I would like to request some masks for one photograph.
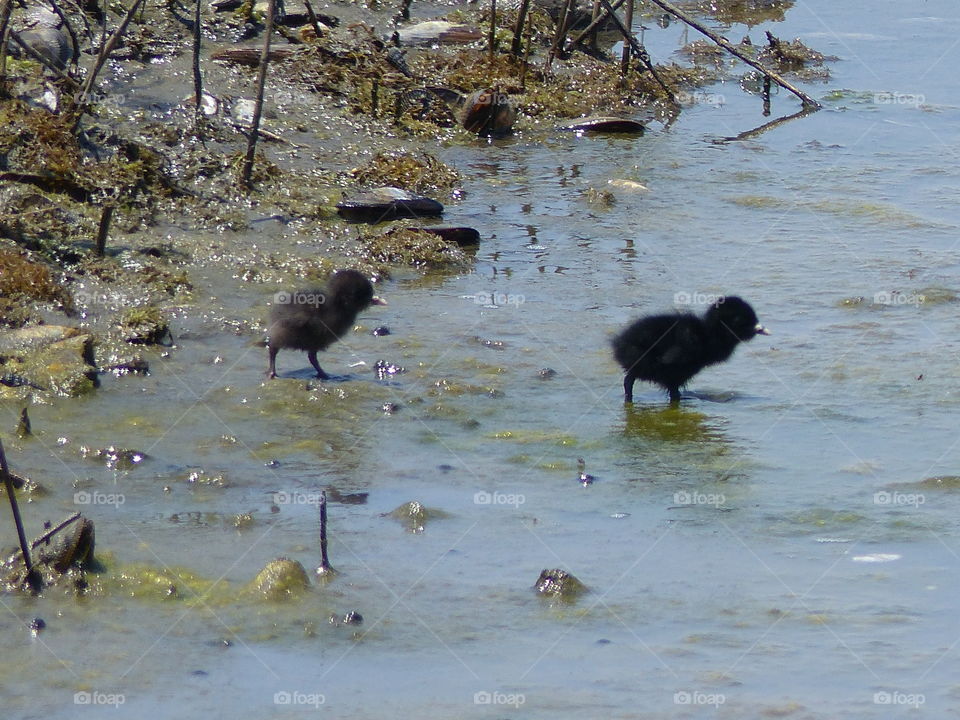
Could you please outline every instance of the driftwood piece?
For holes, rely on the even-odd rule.
[[[230,48],[214,52],[210,57],[214,60],[222,60],[252,67],[259,67],[262,52],[262,48],[247,47],[242,48]],[[289,59],[295,55],[297,51],[289,48],[274,48],[269,50],[269,62],[275,62]]]

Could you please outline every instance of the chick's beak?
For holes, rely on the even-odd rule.
[[[755,328],[756,334],[762,335],[766,335],[768,336],[772,334],[770,330],[762,325],[758,323]]]
[[[387,301],[377,296],[374,296],[370,304],[384,306],[388,305]]]

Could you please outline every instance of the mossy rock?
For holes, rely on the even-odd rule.
[[[460,247],[436,234],[412,228],[398,229],[394,228],[379,235],[367,238],[362,250],[364,258],[375,263],[406,266],[422,269],[464,269],[471,264],[469,257]]]
[[[95,389],[99,385],[95,362],[92,336],[73,328],[61,326],[35,326],[0,333],[0,366],[2,366],[4,382],[0,386],[0,399],[15,399],[22,400],[38,391],[64,397],[77,397]]]
[[[164,314],[160,309],[154,306],[145,306],[131,309],[124,313],[120,320],[118,326],[123,335],[126,342],[133,344],[143,345],[162,344],[167,340],[172,338],[169,323]]]
[[[536,591],[541,595],[560,600],[572,602],[587,591],[587,587],[573,575],[561,569],[543,569],[534,586]]]
[[[281,601],[297,597],[310,588],[310,583],[305,569],[299,562],[285,558],[278,558],[268,563],[255,578],[252,584],[252,590],[266,599],[272,601]]]
[[[459,185],[461,178],[458,172],[426,151],[415,154],[403,152],[382,152],[376,154],[366,165],[353,169],[349,174],[360,184],[367,187],[384,186],[401,187],[416,193],[449,192]]]
[[[398,507],[385,515],[401,522],[410,532],[417,533],[423,532],[427,523],[433,519],[449,517],[447,513],[436,509],[428,508],[418,501],[410,501]]]

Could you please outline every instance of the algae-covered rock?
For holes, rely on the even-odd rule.
[[[470,265],[470,258],[459,246],[446,240],[440,235],[413,228],[390,229],[379,235],[367,238],[362,250],[364,258],[376,263],[406,266],[422,269],[463,269]]]
[[[160,309],[154,306],[146,306],[128,310],[122,317],[118,326],[127,343],[144,345],[163,344],[165,340],[172,339],[169,323]]]
[[[458,172],[428,152],[422,152],[415,154],[404,152],[378,152],[371,160],[364,165],[351,170],[350,174],[356,182],[363,186],[382,186],[403,187],[410,191],[420,193],[448,193],[460,184],[461,178]]]
[[[542,595],[566,601],[574,601],[588,589],[575,576],[561,569],[544,569],[540,574],[534,586],[535,590]]]
[[[14,330],[0,331],[0,366],[5,379],[0,385],[0,399],[21,399],[36,391],[44,391],[64,397],[76,397],[92,390],[99,385],[95,365],[92,336],[72,327],[43,325]]]
[[[256,592],[271,601],[283,600],[299,596],[311,586],[305,569],[299,562],[285,558],[278,558],[268,563],[255,578],[252,585]]]
[[[438,518],[448,517],[448,514],[439,510],[428,508],[418,501],[410,501],[398,507],[386,515],[402,523],[410,532],[417,533],[423,532],[428,521]]]
[[[121,448],[113,446],[102,448],[94,448],[83,445],[79,449],[79,453],[85,458],[103,462],[109,469],[124,470],[130,470],[136,467],[149,457],[146,453],[135,449]]]
[[[83,572],[94,564],[95,532],[93,522],[77,513],[31,543],[31,558],[33,566],[41,581],[42,587],[57,585],[67,579],[73,579],[78,588],[83,586]],[[18,549],[0,568],[1,585],[8,591],[30,590],[22,554]]]

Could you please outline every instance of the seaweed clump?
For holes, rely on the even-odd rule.
[[[461,248],[432,233],[412,228],[390,229],[381,234],[366,239],[361,248],[362,259],[387,265],[397,265],[423,269],[461,269],[469,266],[470,260]]]
[[[426,151],[422,151],[416,154],[404,152],[390,152],[380,151],[367,164],[351,171],[350,175],[363,186],[389,186],[400,187],[415,193],[425,194],[441,192],[450,193],[461,181],[459,173]]]
[[[29,313],[24,304],[29,305],[34,302],[48,302],[64,309],[73,310],[73,299],[69,291],[54,279],[47,265],[32,260],[13,250],[0,248],[0,324],[15,327],[25,325],[29,318]]]

